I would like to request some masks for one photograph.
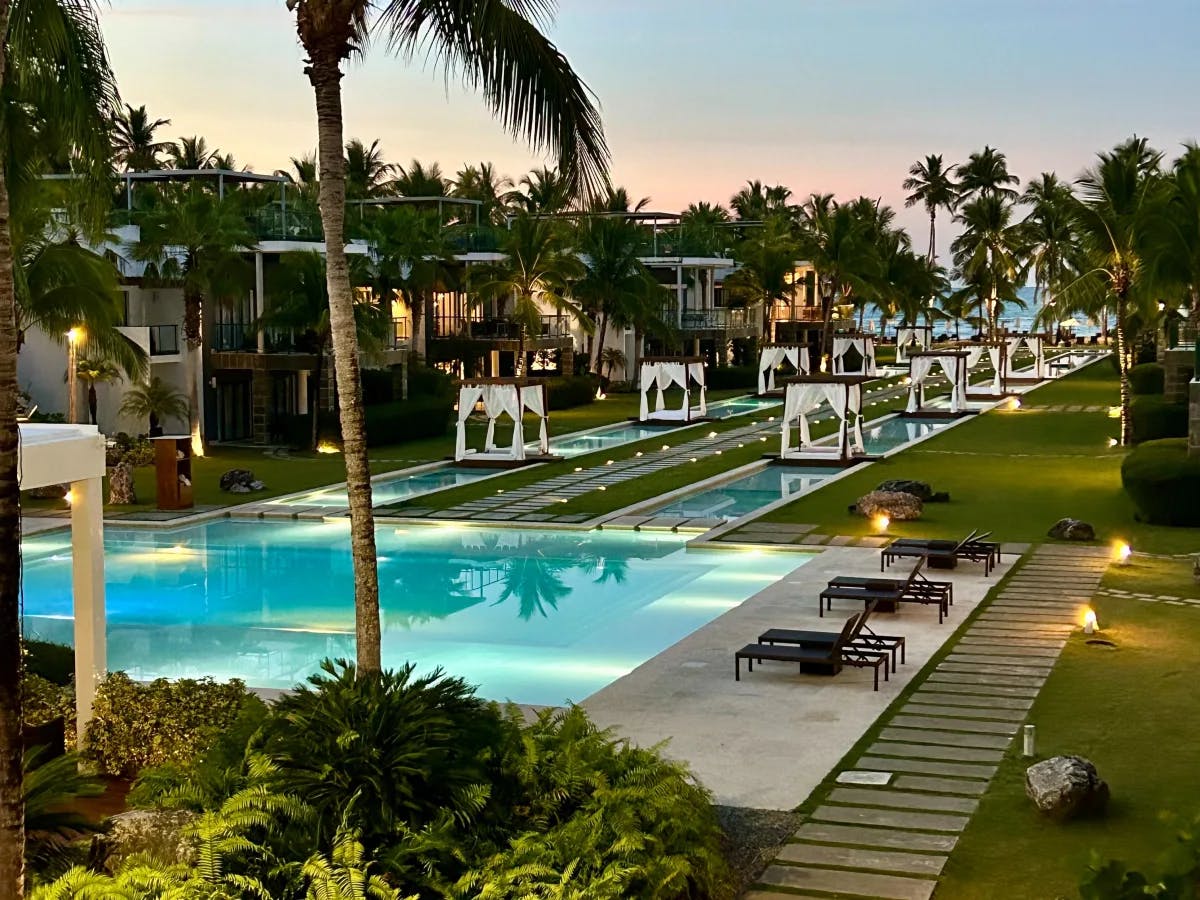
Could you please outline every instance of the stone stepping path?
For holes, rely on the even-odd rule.
[[[951,652],[917,684],[915,691],[889,715],[873,743],[853,762],[837,773],[837,782],[760,878],[758,887],[745,895],[745,900],[789,900],[796,897],[884,898],[888,900],[930,900],[945,864],[1005,754],[1009,751],[1069,635],[1076,629],[1080,609],[1096,591],[1109,559],[1109,550],[1043,544],[1034,550],[951,647]]]

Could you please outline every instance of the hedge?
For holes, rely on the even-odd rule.
[[[1121,471],[1123,486],[1137,507],[1141,519],[1152,524],[1174,526],[1200,526],[1200,456],[1194,457],[1188,455],[1188,442],[1185,437],[1146,442],[1135,448],[1124,460]]]
[[[1188,404],[1184,402],[1169,402],[1155,395],[1134,397],[1131,406],[1131,422],[1134,444],[1163,439],[1186,437],[1188,433]]]
[[[1131,368],[1129,372],[1130,387],[1133,394],[1138,395],[1160,395],[1164,393],[1165,387],[1165,368],[1159,363],[1142,363]]]
[[[742,389],[757,389],[758,370],[756,366],[748,365],[746,366],[721,366],[708,368],[706,372],[706,387],[711,390]]]
[[[453,395],[412,397],[408,400],[366,407],[365,414],[368,447],[400,443],[416,439],[441,436],[447,433],[451,420],[455,399]]]
[[[598,382],[592,375],[574,375],[566,377],[547,379],[547,403],[550,411],[567,409],[592,403],[595,399]]]

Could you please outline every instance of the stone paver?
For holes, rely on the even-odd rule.
[[[897,789],[837,788],[830,793],[829,802],[844,804],[917,810],[931,812],[949,812],[969,814],[976,808],[976,801],[953,797],[932,796],[927,794],[910,792]]]
[[[884,757],[865,756],[859,759],[859,765],[899,772],[951,777],[976,778],[990,778],[996,770],[996,765],[924,759],[911,759]]]
[[[946,855],[919,853],[912,853],[856,847],[793,843],[786,845],[777,859],[791,863],[809,863],[819,865],[880,870],[930,876],[935,876],[940,873],[947,859]]]
[[[914,775],[900,775],[894,782],[896,789],[925,791],[967,795],[972,796],[981,796],[986,790],[989,783],[985,780],[977,780],[942,778]]]
[[[811,814],[814,820],[847,824],[866,825],[904,829],[960,833],[969,821],[969,816],[946,813],[932,813],[827,804],[819,807]]]
[[[1011,723],[1021,723],[1027,715],[1025,710],[1004,709],[991,707],[976,708],[948,705],[929,705],[915,701],[918,695],[914,695],[904,709],[908,714],[927,716],[948,717],[971,720],[1000,720]]]
[[[841,870],[791,866],[772,866],[764,873],[763,881],[783,887],[829,891],[835,891],[886,900],[928,900],[937,884],[934,880]]]
[[[865,847],[911,850],[915,852],[946,853],[953,849],[957,841],[957,835],[906,831],[898,829],[853,826],[812,821],[801,825],[795,836],[796,840],[847,844]]]
[[[959,719],[936,716],[900,714],[891,719],[893,725],[906,728],[951,730],[1012,736],[1018,729],[1018,725],[1013,723],[975,719]]]
[[[971,748],[997,750],[1004,750],[1010,743],[1011,735],[1003,735],[937,730],[923,727],[915,728],[898,727],[899,723],[882,730],[879,736],[881,740],[953,748]]]

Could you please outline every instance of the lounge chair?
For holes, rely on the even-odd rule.
[[[889,654],[857,648],[850,645],[849,638],[863,614],[857,614],[848,619],[833,643],[825,647],[783,646],[759,643],[747,645],[735,653],[735,680],[740,681],[740,660],[747,659],[749,672],[753,672],[754,661],[762,662],[766,660],[799,663],[801,673],[837,675],[844,665],[874,669],[874,690],[879,691],[879,672],[882,667],[885,680],[889,678]]]
[[[974,530],[961,541],[938,539],[898,538],[881,551],[880,572],[897,559],[925,556],[931,568],[953,569],[959,560],[984,563],[986,577],[1001,560],[1000,543],[985,540],[992,532],[979,533]]]
[[[905,661],[905,640],[904,636],[881,635],[874,632],[867,623],[870,616],[877,606],[873,601],[858,618],[858,622],[850,636],[849,642],[852,647],[875,652],[887,652],[891,658],[891,672],[897,672],[897,656],[902,665]],[[804,647],[830,647],[839,639],[839,633],[781,628],[771,628],[759,635],[758,644],[774,645],[779,644],[792,644]]]
[[[906,579],[877,579],[842,576],[831,581],[819,596],[819,615],[823,616],[826,609],[831,609],[833,600],[850,600],[873,604],[879,612],[897,612],[900,603],[907,602],[937,605],[940,625],[948,614],[952,596],[952,585],[947,582],[935,582],[925,579],[920,571],[926,560],[922,555],[917,560]]]

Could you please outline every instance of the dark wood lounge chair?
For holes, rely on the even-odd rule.
[[[881,551],[880,572],[897,559],[927,556],[930,568],[955,568],[959,560],[984,563],[986,577],[1000,561],[1000,543],[986,540],[992,532],[980,534],[975,529],[961,541],[936,539],[899,538]]]
[[[849,638],[850,647],[890,655],[892,672],[897,672],[897,657],[901,664],[905,663],[905,637],[896,635],[883,635],[875,633],[868,624],[869,617],[875,610],[876,603],[870,603],[864,613],[858,616],[858,621]],[[822,648],[833,646],[840,637],[840,633],[782,628],[771,628],[759,635],[757,643],[766,645],[789,644],[803,647]]]
[[[819,615],[823,616],[826,609],[831,609],[833,599],[861,601],[865,604],[873,603],[878,611],[895,612],[903,602],[937,605],[940,625],[949,611],[950,593],[946,583],[923,580],[920,571],[925,562],[925,557],[919,557],[907,578],[902,580],[888,579],[854,579],[849,583],[839,583],[835,578],[819,595]]]
[[[861,668],[872,668],[874,672],[874,691],[879,690],[879,674],[881,667],[886,681],[889,677],[889,654],[854,647],[850,645],[849,638],[863,614],[857,614],[848,619],[833,644],[823,647],[811,647],[756,643],[750,644],[735,652],[735,680],[740,681],[740,663],[743,658],[748,661],[748,671],[752,672],[755,661],[760,663],[766,660],[799,663],[801,673],[837,675],[844,665]]]

